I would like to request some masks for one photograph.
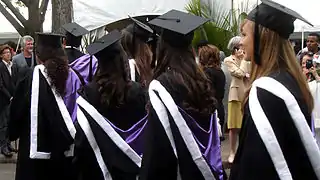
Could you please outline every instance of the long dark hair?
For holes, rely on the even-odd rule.
[[[133,27],[128,27],[122,30],[122,36],[121,43],[124,50],[130,58],[136,59],[135,60],[140,73],[141,82],[139,82],[145,84],[143,85],[149,84],[152,78],[152,70],[151,66],[152,60],[152,52],[150,48],[147,44],[137,37],[134,38],[134,36],[131,29]],[[136,28],[134,29],[137,31],[140,29]]]
[[[131,82],[128,75],[128,59],[122,47],[118,41],[117,43],[108,48],[108,53],[104,53],[103,59],[99,59],[98,68],[94,78],[95,81],[98,85],[98,89],[101,95],[101,103],[105,106],[109,107],[110,106],[120,106],[125,103],[126,95],[129,88],[131,86]]]
[[[160,38],[158,47],[159,47],[157,54],[157,66],[154,75],[154,80],[158,77],[163,74],[170,82],[180,85],[176,87],[184,87],[188,92],[187,96],[183,103],[183,108],[187,110],[187,111],[198,112],[202,114],[208,114],[213,113],[216,108],[216,100],[213,95],[214,94],[209,81],[204,73],[197,65],[194,59],[194,56],[191,47],[179,48],[172,47]],[[172,72],[173,76],[169,76],[167,73],[162,74],[168,70]]]
[[[68,62],[67,57],[63,49],[59,48],[45,47],[40,46],[36,48],[36,54],[39,59],[44,63],[46,73],[47,73],[52,85],[55,89],[58,94],[63,97],[65,95],[66,91],[66,82],[68,78],[69,72]]]

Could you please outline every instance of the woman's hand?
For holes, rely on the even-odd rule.
[[[312,74],[315,78],[318,82],[320,79],[319,74],[318,76],[317,70],[313,67],[312,66],[309,70],[310,74],[311,72]]]

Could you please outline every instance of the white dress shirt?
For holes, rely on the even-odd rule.
[[[10,75],[12,75],[12,62],[11,61],[7,62],[3,60],[2,60],[5,65],[7,68]]]

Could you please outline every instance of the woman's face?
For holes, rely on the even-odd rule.
[[[303,69],[307,68],[306,67],[306,64],[309,59],[310,59],[308,55],[305,55],[302,59],[302,60],[301,64]]]
[[[242,28],[241,29],[241,33],[242,35],[240,43],[245,55],[246,60],[251,60],[251,56],[252,57],[254,52],[253,43],[254,38],[253,27],[253,22],[248,20],[247,19],[244,23]]]
[[[244,59],[245,55],[245,53],[243,49],[241,48],[237,49],[235,51],[235,56],[239,59],[241,60]]]

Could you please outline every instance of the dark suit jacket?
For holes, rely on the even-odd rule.
[[[0,113],[9,103],[10,105],[10,98],[13,96],[16,84],[16,79],[17,69],[15,65],[12,66],[12,75],[10,75],[8,70],[6,66],[3,62],[4,61],[0,60]]]

